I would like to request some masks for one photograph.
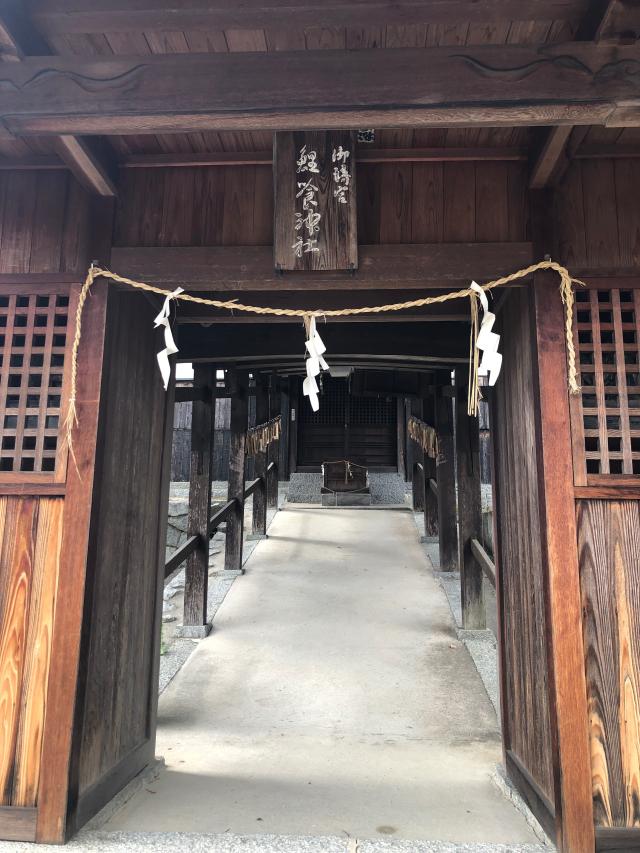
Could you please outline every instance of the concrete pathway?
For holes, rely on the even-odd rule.
[[[160,699],[157,753],[167,761],[155,782],[146,784],[102,827],[102,831],[264,834],[370,839],[426,839],[459,842],[538,844],[526,822],[489,778],[502,757],[495,713],[466,649],[457,639],[448,603],[422,551],[410,511],[380,509],[329,509],[291,504],[277,514],[266,539],[255,550],[215,616],[213,635],[202,641]]]

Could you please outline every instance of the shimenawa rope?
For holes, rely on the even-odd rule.
[[[470,297],[472,305],[471,351],[470,355],[473,376],[469,380],[476,383],[474,392],[470,389],[469,410],[475,400],[477,412],[477,352],[474,352],[477,332],[477,313],[476,294],[469,288],[433,296],[423,297],[413,300],[374,306],[366,306],[338,309],[318,309],[314,310],[247,305],[234,300],[219,300],[196,296],[185,292],[173,296],[172,298],[216,308],[265,315],[299,317],[307,324],[311,317],[339,317],[390,312],[442,303],[454,299]],[[64,425],[67,445],[75,463],[72,444],[72,432],[78,421],[76,409],[77,395],[77,360],[82,331],[82,312],[92,284],[96,278],[103,278],[164,297],[170,296],[172,292],[146,283],[133,280],[93,265],[88,272],[80,293],[76,314],[75,332],[71,356],[71,386],[67,412]],[[570,392],[574,394],[579,393],[573,335],[573,309],[574,301],[573,284],[584,285],[581,281],[572,277],[567,268],[551,260],[545,260],[481,285],[483,290],[488,291],[525,277],[539,270],[553,270],[560,276],[560,291],[565,310],[565,327],[568,369],[568,381]]]

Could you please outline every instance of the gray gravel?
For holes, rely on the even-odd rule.
[[[366,840],[332,837],[253,835],[249,836],[193,834],[189,833],[136,833],[87,831],[80,833],[66,845],[67,849],[84,853],[169,853],[176,851],[188,851],[192,853],[549,853],[549,848],[541,845],[462,844],[435,841]],[[15,842],[2,842],[0,850],[18,853],[33,853],[34,845]],[[61,847],[38,844],[37,851],[59,851]]]
[[[408,486],[399,474],[391,472],[370,472],[369,476],[372,504],[377,505],[390,505],[405,504]],[[291,503],[320,503],[321,497],[322,473],[299,472],[292,473],[287,492],[287,501]]]

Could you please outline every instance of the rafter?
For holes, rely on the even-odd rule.
[[[31,24],[25,13],[25,5],[19,0],[5,0],[0,5],[0,59],[17,67],[28,62],[29,55],[47,55],[49,51],[46,44]],[[117,193],[110,174],[110,169],[105,160],[96,153],[94,145],[73,135],[54,136],[54,148],[61,159],[84,186],[92,192],[105,197],[114,197]]]
[[[640,8],[637,3],[626,0],[595,0],[589,6],[575,35],[578,40],[587,40],[599,43],[605,40],[615,40],[631,31],[640,32]],[[569,167],[572,157],[585,135],[570,127],[551,127],[539,147],[530,171],[530,189],[538,189],[558,184]]]

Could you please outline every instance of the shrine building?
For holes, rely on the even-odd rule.
[[[0,13],[0,840],[62,845],[108,807],[104,830],[254,834],[384,840],[542,844],[545,836],[562,853],[640,850],[640,7],[631,0],[296,0],[4,0]],[[500,692],[493,708],[472,645],[489,641]],[[162,673],[188,641],[189,661],[166,681]],[[183,529],[170,536],[180,499],[185,505]]]

